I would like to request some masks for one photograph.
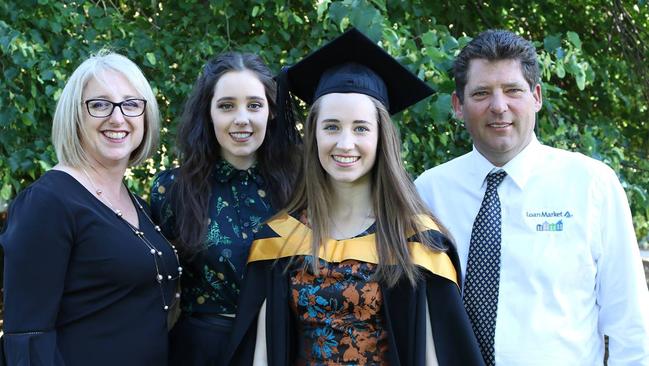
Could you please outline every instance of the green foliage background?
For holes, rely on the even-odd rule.
[[[354,24],[435,87],[437,95],[396,117],[403,137],[404,159],[412,175],[469,151],[469,137],[461,123],[451,116],[452,79],[449,74],[453,57],[470,38],[486,28],[508,28],[536,42],[543,68],[544,106],[539,116],[537,135],[545,144],[577,151],[602,160],[618,172],[631,203],[635,226],[642,245],[646,247],[649,230],[649,111],[649,77],[646,66],[649,59],[649,7],[646,0],[514,1],[495,0],[487,1],[368,0],[142,1],[104,0],[92,1],[8,0],[0,4],[0,212],[17,193],[57,162],[50,141],[51,120],[57,99],[69,75],[87,55],[107,46],[131,58],[142,68],[156,92],[163,116],[162,144],[158,154],[144,166],[128,172],[128,185],[144,196],[152,174],[173,164],[175,131],[183,103],[204,61],[217,53],[232,49],[258,53],[276,70],[295,61]]]

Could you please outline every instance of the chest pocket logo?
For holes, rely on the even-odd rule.
[[[568,223],[567,221],[574,216],[570,211],[559,211],[550,210],[546,211],[527,211],[525,214],[526,218],[532,219],[531,227],[534,228],[538,232],[560,232],[564,231],[564,225]]]
[[[536,227],[536,231],[563,231],[563,220],[560,220],[555,223],[550,223],[546,221],[541,224],[537,224]]]

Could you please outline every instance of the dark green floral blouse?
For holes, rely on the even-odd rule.
[[[201,313],[234,314],[236,311],[240,287],[253,237],[259,225],[276,212],[271,206],[261,174],[255,166],[247,170],[238,170],[226,161],[222,160],[215,166],[210,203],[207,234],[204,241],[205,251],[190,265],[184,264],[187,270],[181,279],[182,290],[181,305],[183,312],[190,313],[197,312]],[[176,238],[175,219],[171,204],[173,191],[172,187],[176,178],[177,168],[169,171],[164,171],[157,175],[153,183],[150,196],[153,219],[160,224],[164,234],[170,239]]]

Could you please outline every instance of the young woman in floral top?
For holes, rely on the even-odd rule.
[[[435,219],[426,210],[404,168],[400,154],[400,139],[390,117],[431,94],[431,89],[363,34],[353,29],[283,72],[288,88],[312,107],[305,124],[304,178],[297,187],[295,197],[285,210],[260,228],[252,245],[227,360],[229,365],[367,365],[416,366],[483,365],[482,358],[461,300],[457,254]]]
[[[170,333],[170,365],[220,365],[221,348],[227,343],[233,317],[236,312],[240,286],[253,236],[260,225],[286,203],[299,171],[300,139],[294,124],[283,123],[287,119],[276,119],[276,85],[271,72],[259,57],[251,54],[225,53],[209,61],[204,67],[185,106],[178,132],[178,143],[181,164],[179,168],[163,172],[156,177],[151,190],[151,203],[154,220],[160,223],[165,235],[176,243],[186,271],[182,280],[181,317]]]

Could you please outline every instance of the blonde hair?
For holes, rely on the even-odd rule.
[[[398,132],[392,121],[388,112],[383,104],[374,98],[368,96],[376,107],[379,132],[376,155],[376,161],[371,173],[372,195],[372,203],[376,218],[376,244],[379,260],[374,279],[390,287],[395,285],[404,277],[414,285],[420,275],[409,254],[407,232],[415,233],[420,232],[417,215],[424,214],[430,216],[445,234],[445,229],[432,215],[421,200],[412,181],[406,171],[401,158],[401,144]],[[329,198],[332,193],[327,174],[320,163],[316,138],[316,124],[322,98],[313,103],[305,124],[303,177],[295,192],[294,198],[287,208],[287,212],[297,212],[306,208],[312,231],[311,253],[314,258],[318,257],[320,246],[327,239],[330,220],[329,213],[331,208]],[[426,246],[434,250],[445,251],[444,245],[433,241],[426,235],[420,235],[418,239]],[[314,259],[312,270],[319,274],[318,261]]]
[[[88,167],[90,163],[82,146],[84,135],[83,123],[84,105],[82,97],[85,86],[91,78],[97,78],[100,73],[109,70],[118,72],[124,76],[143,98],[147,101],[144,116],[144,134],[142,142],[131,154],[129,161],[129,166],[138,165],[148,158],[157,148],[159,139],[160,117],[158,105],[152,89],[143,73],[136,64],[124,56],[104,49],[93,55],[78,66],[67,81],[57,105],[53,119],[52,136],[52,141],[59,163],[77,168]]]

